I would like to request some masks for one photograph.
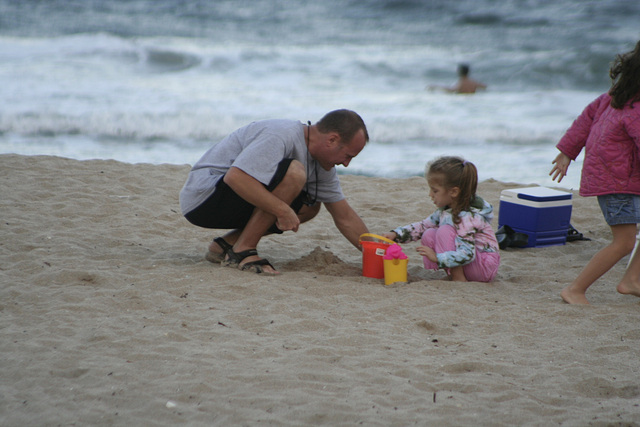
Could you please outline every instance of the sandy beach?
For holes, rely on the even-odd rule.
[[[79,161],[55,157],[0,155],[0,237],[0,426],[116,425],[121,426],[222,425],[329,426],[478,426],[552,425],[575,426],[640,426],[640,299],[618,294],[614,288],[624,273],[626,258],[589,289],[590,307],[563,304],[558,293],[611,237],[595,198],[581,198],[574,190],[572,224],[589,239],[552,247],[503,250],[499,277],[492,284],[447,282],[443,272],[425,271],[413,244],[403,246],[409,257],[409,282],[385,286],[383,280],[361,276],[361,254],[338,233],[325,209],[297,232],[264,238],[258,250],[284,273],[278,277],[266,277],[208,263],[203,257],[214,232],[190,225],[179,213],[178,196],[190,166],[133,164],[102,160]],[[344,193],[374,234],[424,218],[433,211],[424,178],[394,179],[342,176]],[[497,212],[493,224],[497,228],[500,191],[527,185],[484,180],[478,193],[493,204]]]

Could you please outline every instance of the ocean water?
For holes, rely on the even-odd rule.
[[[193,164],[205,150],[233,130],[256,119],[285,118],[316,122],[328,111],[345,107],[359,112],[368,125],[371,142],[343,173],[391,177],[422,175],[426,161],[443,154],[461,155],[478,165],[480,178],[530,184],[553,185],[548,175],[556,151],[555,144],[586,105],[609,87],[608,70],[616,54],[631,50],[640,37],[640,2],[614,0],[219,0],[0,0],[0,153],[45,154],[81,159],[106,158],[130,162]],[[471,65],[471,76],[489,85],[486,91],[473,95],[454,95],[424,89],[430,84],[449,85],[455,83],[458,63]],[[578,189],[581,164],[580,157],[561,184]]]

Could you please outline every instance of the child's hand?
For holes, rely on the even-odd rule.
[[[382,234],[382,236],[390,240],[396,241],[395,240],[397,236],[398,235],[394,232],[389,232]]]
[[[431,248],[426,246],[419,246],[416,250],[421,256],[426,257],[431,261],[433,262],[437,262],[437,255],[435,251]]]
[[[552,162],[554,165],[552,169],[549,173],[549,176],[553,175],[552,178],[553,181],[558,180],[557,182],[560,183],[565,175],[566,177],[568,167],[569,167],[571,160],[568,156],[561,152],[557,156]]]

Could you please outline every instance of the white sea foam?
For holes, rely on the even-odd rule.
[[[160,12],[154,17],[155,6],[140,16],[145,0],[134,6],[113,4],[105,10],[112,19],[85,9],[73,20],[77,10],[66,10],[65,20],[30,20],[32,26],[0,27],[0,98],[4,99],[0,119],[0,152],[51,154],[75,158],[112,158],[129,162],[192,163],[210,146],[233,130],[255,119],[282,118],[317,121],[330,109],[349,108],[361,113],[368,126],[372,142],[343,172],[395,177],[421,175],[426,162],[440,154],[457,154],[477,163],[482,179],[549,184],[548,172],[558,139],[587,104],[607,88],[606,72],[614,47],[629,45],[631,23],[616,15],[617,29],[599,33],[598,44],[583,40],[592,36],[583,17],[589,12],[578,7],[568,22],[556,21],[551,5],[515,10],[506,3],[489,16],[472,14],[484,2],[470,2],[460,6],[446,1],[428,11],[418,4],[371,1],[367,7],[354,3],[346,8],[338,26],[334,21],[333,3],[313,4],[298,0],[290,9],[258,16],[243,2],[213,2],[198,13],[170,16]],[[471,96],[457,96],[424,90],[428,84],[452,84],[457,63],[471,61],[473,76],[489,84],[488,91]],[[577,188],[580,165],[575,164],[564,184]],[[549,42],[553,31],[565,31],[558,45]],[[0,3],[5,15],[21,5]],[[564,5],[583,6],[573,0],[562,0]],[[158,30],[160,21],[167,28],[163,34]],[[600,14],[597,18],[606,23],[609,16]]]

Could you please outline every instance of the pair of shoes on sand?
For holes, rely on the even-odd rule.
[[[214,242],[220,246],[224,250],[220,253],[216,253],[209,250],[205,256],[205,259],[213,263],[220,263],[224,266],[228,266],[238,268],[242,271],[247,271],[259,274],[264,273],[274,275],[274,274],[264,270],[263,266],[270,266],[275,272],[275,269],[267,259],[262,259],[244,263],[241,267],[240,264],[245,258],[258,255],[257,249],[251,249],[239,252],[233,251],[233,247],[221,237],[214,238]]]
[[[584,237],[582,233],[578,232],[570,223],[569,225],[567,238],[567,242],[570,242],[580,240],[590,241],[591,239]]]
[[[496,233],[496,236],[500,249],[505,249],[509,247],[525,247],[528,243],[528,235],[524,233],[517,232],[507,225],[501,226]]]
[[[496,236],[500,249],[505,249],[508,247],[525,247],[528,243],[528,234],[517,232],[507,225],[503,225],[496,233]],[[569,225],[568,232],[566,241],[569,242],[580,240],[590,241],[591,239],[584,237],[582,233],[578,232],[570,223]]]

